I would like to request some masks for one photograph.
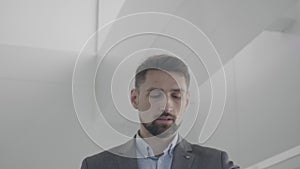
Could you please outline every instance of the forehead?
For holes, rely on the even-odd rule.
[[[161,70],[148,70],[145,76],[145,80],[141,87],[158,87],[168,89],[173,88],[186,90],[186,83],[185,78],[183,74],[178,72],[169,72]]]

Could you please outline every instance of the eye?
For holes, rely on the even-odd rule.
[[[180,93],[175,93],[171,95],[173,96],[172,97],[175,99],[176,99],[180,100],[182,96],[182,94]]]
[[[164,97],[164,93],[162,91],[158,90],[152,90],[149,95],[149,97],[155,99],[159,99]]]
[[[162,94],[159,94],[155,95],[150,95],[151,98],[163,98],[163,95]]]

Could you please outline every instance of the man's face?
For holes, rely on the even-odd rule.
[[[160,71],[161,70],[148,70],[146,74],[144,83],[140,84],[139,89],[133,89],[131,93],[131,101],[133,106],[140,112],[139,116],[144,128],[145,128],[154,136],[166,136],[171,134],[175,132],[180,124],[182,119],[182,114],[187,108],[189,100],[189,96],[187,90],[187,85],[184,77],[181,73]]]

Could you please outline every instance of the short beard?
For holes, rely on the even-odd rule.
[[[161,138],[165,138],[175,133],[178,129],[180,125],[177,125],[175,122],[176,119],[174,117],[174,123],[170,124],[172,125],[162,124],[156,124],[156,120],[153,121],[149,123],[142,123],[142,124],[147,130],[150,133],[154,136]],[[169,114],[164,112],[161,116],[165,115],[169,115]]]

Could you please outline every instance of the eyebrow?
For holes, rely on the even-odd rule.
[[[159,90],[164,91],[164,89],[160,88],[150,87],[152,88],[148,88],[147,91],[148,92],[150,92],[154,90]],[[171,92],[183,92],[186,90],[177,88],[175,89],[168,90]]]

